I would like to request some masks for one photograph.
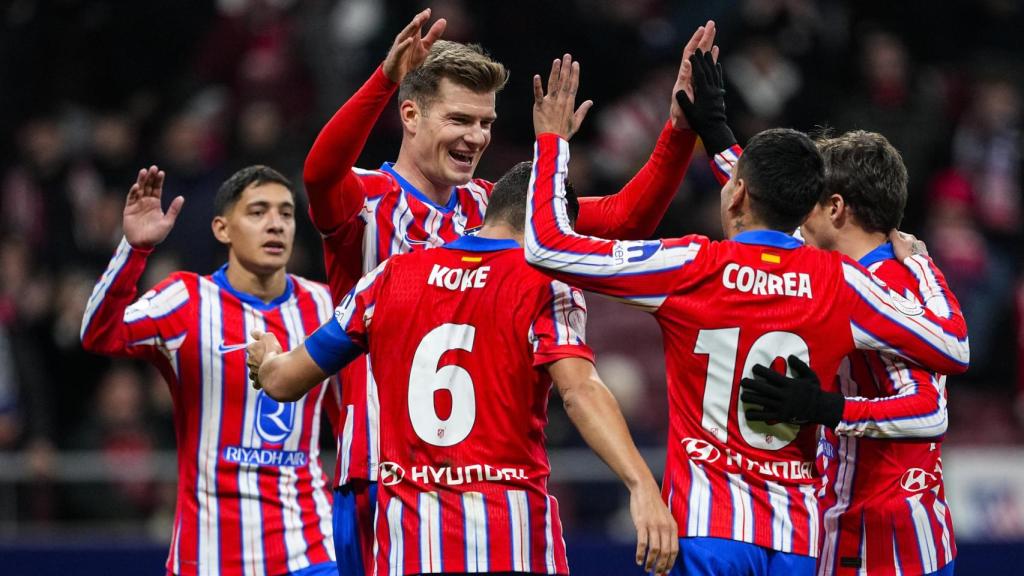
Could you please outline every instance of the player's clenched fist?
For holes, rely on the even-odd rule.
[[[579,83],[580,63],[572,61],[571,55],[567,53],[559,60],[553,61],[547,85],[547,95],[544,92],[540,75],[534,75],[533,84],[535,100],[533,111],[535,134],[554,133],[567,140],[575,134],[594,101],[586,100],[575,110],[575,98]]]
[[[259,378],[259,371],[264,362],[283,352],[283,350],[276,336],[272,333],[265,333],[258,330],[254,330],[250,333],[254,341],[249,343],[246,348],[247,356],[246,363],[249,370],[249,378],[254,388],[258,390],[262,388]]]

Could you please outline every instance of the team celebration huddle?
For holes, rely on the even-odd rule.
[[[312,223],[322,238],[327,286],[286,272],[298,225],[295,185],[270,166],[249,166],[228,177],[216,195],[212,232],[228,249],[228,260],[215,274],[175,271],[140,297],[136,290],[150,256],[187,208],[182,197],[162,199],[165,174],[156,165],[140,171],[123,208],[124,239],[91,293],[80,336],[87,351],[144,359],[156,366],[170,385],[178,450],[177,502],[166,573],[264,575],[569,574],[569,565],[558,501],[549,494],[545,428],[552,387],[583,440],[624,484],[636,533],[636,572],[679,575],[952,575],[957,552],[941,474],[941,439],[947,427],[945,375],[963,373],[969,362],[967,328],[958,302],[920,240],[898,231],[907,200],[907,171],[899,152],[879,133],[856,131],[816,138],[788,128],[767,128],[740,146],[729,126],[715,22],[699,27],[684,46],[660,135],[646,164],[612,196],[579,198],[568,178],[572,140],[594,103],[576,96],[584,69],[570,54],[539,64],[533,82],[534,153],[492,183],[473,174],[497,124],[496,101],[509,72],[479,46],[444,40],[446,21],[424,10],[398,34],[380,66],[325,125],[306,156],[303,178]],[[668,433],[666,462],[645,462],[586,342],[586,291],[651,313],[662,331],[667,378]],[[720,183],[721,242],[698,234],[650,240],[682,182],[699,139]],[[370,170],[354,166],[383,112],[396,101],[403,135],[396,160]],[[320,467],[320,425],[325,413],[338,441],[334,475]]]

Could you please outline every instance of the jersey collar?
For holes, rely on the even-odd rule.
[[[744,232],[738,234],[732,238],[733,241],[745,244],[750,244],[765,245],[783,249],[794,249],[803,246],[803,243],[798,239],[782,232],[771,230],[753,230]]]
[[[457,239],[442,246],[444,248],[476,252],[483,252],[496,251],[508,249],[517,249],[521,247],[515,240],[507,239],[498,239],[484,238],[470,235],[466,235]]]
[[[394,170],[394,163],[390,162],[386,162],[382,165],[381,170],[393,176],[399,184],[403,191],[410,194],[422,202],[442,212],[449,212],[455,209],[457,201],[457,196],[454,187],[452,188],[448,202],[445,206],[440,206],[435,203],[411,183]]]
[[[292,278],[286,274],[286,289],[280,296],[269,302],[264,302],[254,295],[242,292],[234,288],[227,279],[226,272],[228,264],[223,264],[212,276],[213,281],[221,288],[233,295],[241,301],[259,310],[265,311],[273,309],[279,306],[285,302],[292,296],[294,289]]]
[[[864,267],[868,267],[878,262],[889,259],[895,259],[895,256],[892,244],[889,241],[880,245],[860,258],[858,262]]]

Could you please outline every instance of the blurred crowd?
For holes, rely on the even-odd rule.
[[[87,297],[119,240],[123,199],[139,168],[155,163],[168,172],[165,197],[186,196],[184,211],[169,239],[154,252],[142,290],[177,268],[211,273],[226,255],[210,233],[213,195],[221,181],[241,166],[263,162],[290,176],[301,194],[301,164],[320,127],[381,61],[396,32],[425,3],[393,0],[233,0],[120,2],[116,0],[11,0],[0,5],[0,324],[0,454],[21,454],[34,480],[0,488],[0,521],[149,520],[167,515],[174,493],[165,486],[126,479],[71,489],[53,487],[54,454],[75,450],[97,450],[115,471],[174,447],[169,396],[159,374],[139,366],[83,353],[77,337]],[[439,0],[429,3],[435,16],[448,18],[448,39],[477,42],[511,69],[511,80],[498,101],[499,119],[478,175],[492,180],[531,153],[530,78],[567,50],[583,63],[581,95],[598,103],[573,145],[572,180],[587,195],[615,191],[645,160],[665,120],[682,42],[709,17],[718,23],[731,123],[740,141],[767,127],[788,126],[815,132],[861,128],[883,132],[902,153],[910,174],[910,200],[903,228],[925,239],[964,307],[972,344],[972,369],[950,383],[950,443],[1021,443],[1024,439],[1024,198],[1022,194],[1022,101],[1024,6],[1012,0],[847,3],[839,0],[601,0],[489,2]],[[599,367],[619,398],[641,446],[659,446],[665,438],[664,368],[658,332],[650,317],[592,298],[588,336],[600,356]],[[718,188],[700,152],[657,235],[700,233],[718,237]],[[395,157],[401,135],[396,114],[385,112],[358,165],[371,168]],[[563,508],[570,524],[614,521],[621,499],[587,498],[588,506],[574,506],[568,490]],[[303,220],[291,271],[322,280],[318,238]],[[555,401],[549,430],[552,447],[583,445]]]

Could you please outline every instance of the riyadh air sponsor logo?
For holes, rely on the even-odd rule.
[[[934,485],[938,479],[936,475],[919,468],[909,468],[902,476],[900,480],[900,484],[903,489],[909,492],[916,493],[927,489]]]
[[[379,482],[385,486],[392,486],[402,482],[405,476],[405,469],[400,465],[393,462],[384,462],[379,465]]]
[[[699,461],[714,462],[718,460],[720,456],[720,451],[705,440],[689,437],[680,441],[690,460]]]
[[[307,465],[308,461],[306,453],[299,451],[287,451],[257,448],[250,448],[238,446],[227,446],[222,455],[224,461],[240,464],[245,464],[255,466],[280,467],[303,467]]]
[[[295,403],[289,402],[279,402],[268,396],[261,390],[258,397],[255,424],[258,435],[266,442],[273,444],[280,444],[289,436],[294,425],[295,415]]]

